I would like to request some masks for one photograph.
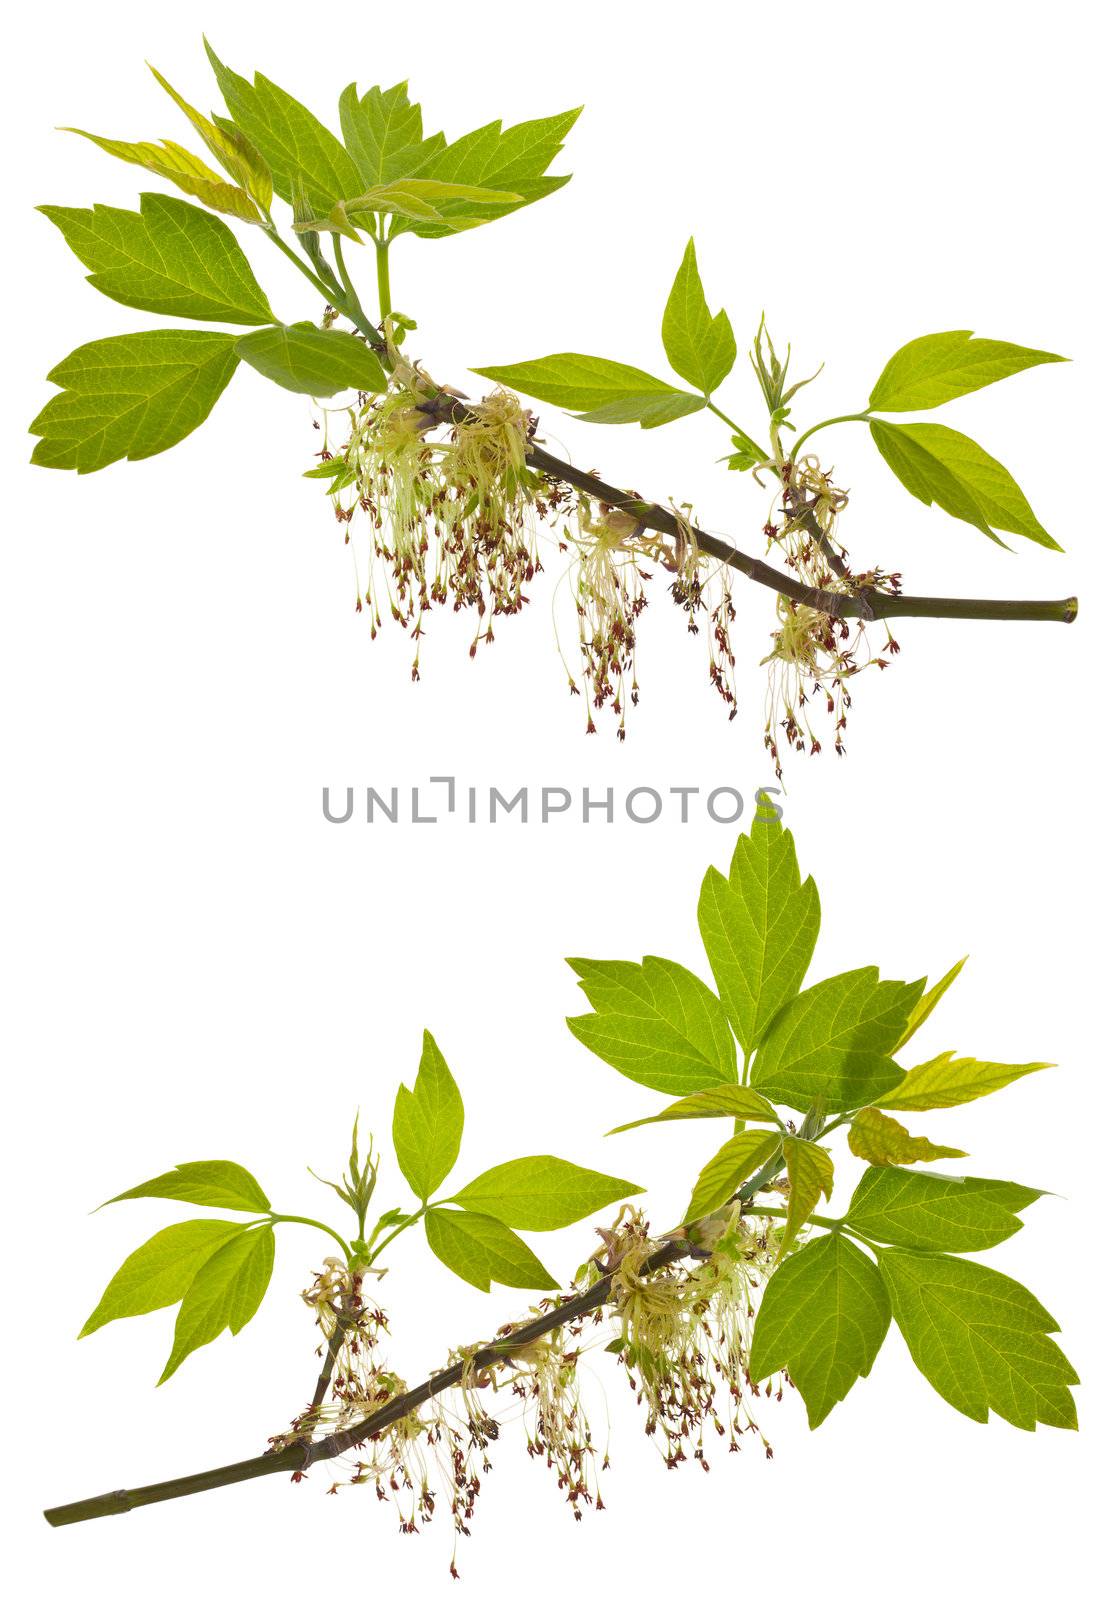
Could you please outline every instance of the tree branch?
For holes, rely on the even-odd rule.
[[[128,1490],[122,1489],[46,1510],[43,1515],[51,1526],[58,1527],[118,1514],[149,1505],[274,1474],[302,1472],[317,1461],[334,1458],[381,1434],[438,1394],[461,1383],[471,1370],[478,1372],[504,1361],[509,1353],[574,1320],[587,1317],[608,1301],[613,1277],[609,1273],[584,1292],[571,1297],[505,1336],[481,1346],[468,1361],[458,1361],[397,1397],[354,1426],[332,1434],[316,1442],[304,1442],[199,1473]],[[684,1257],[704,1255],[690,1240],[674,1239],[665,1244],[648,1259],[643,1270],[649,1274]]]
[[[797,603],[835,617],[852,617],[866,620],[899,617],[935,617],[962,620],[981,620],[1074,622],[1079,610],[1076,596],[1055,600],[1006,600],[974,598],[896,595],[866,588],[853,592],[810,587],[759,559],[747,555],[723,539],[695,526],[692,532],[698,548],[754,581]],[[673,537],[681,533],[680,523],[670,511],[614,486],[529,442],[526,459],[533,468],[548,477],[569,483],[594,499],[635,516],[639,525]],[[476,411],[455,397],[441,392],[420,402],[418,409],[447,422],[476,418]]]

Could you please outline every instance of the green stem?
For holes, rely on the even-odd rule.
[[[348,305],[353,308],[359,317],[363,316],[362,306],[344,259],[342,238],[337,234],[333,236],[333,253],[339,278],[346,295]]]
[[[834,1231],[841,1231],[844,1226],[843,1219],[832,1219],[813,1213],[805,1219],[807,1223]],[[750,1205],[749,1215],[763,1216],[781,1220],[787,1220],[787,1212],[780,1208]]]
[[[315,273],[306,264],[272,227],[263,230],[274,245],[281,251],[321,294],[326,303],[330,302],[363,333],[379,354],[384,348],[384,342],[378,330],[365,316],[359,307],[352,307],[348,302],[345,294],[337,293],[334,285],[328,285]]]
[[[354,1253],[346,1240],[338,1233],[327,1225],[313,1218],[290,1214],[277,1214],[272,1212],[268,1214],[271,1223],[293,1223],[309,1226],[324,1232],[337,1242],[349,1263],[353,1260]]]
[[[715,405],[710,399],[705,402],[708,409],[712,412],[734,432],[742,436],[751,448],[765,457],[768,453],[760,446],[736,423]]]
[[[391,311],[391,294],[389,260],[390,240],[379,237],[375,242],[380,321],[384,323]]]
[[[789,453],[792,460],[796,460],[806,440],[814,434],[830,426],[847,422],[868,421],[871,413],[867,410],[860,413],[837,416],[817,423],[804,432],[796,441]]]
[[[423,1218],[428,1210],[426,1202],[418,1212],[408,1217],[381,1240],[377,1247],[370,1252],[369,1260],[371,1265],[385,1248],[400,1234]]]

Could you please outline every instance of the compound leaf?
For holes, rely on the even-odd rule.
[[[891,1318],[888,1296],[878,1268],[859,1248],[836,1232],[813,1241],[784,1261],[766,1287],[755,1319],[750,1354],[750,1376],[756,1385],[781,1368],[787,1370],[806,1404],[810,1428],[816,1428],[849,1391],[858,1377],[868,1376],[888,1329]]]
[[[1065,360],[1062,356],[1005,342],[973,337],[971,331],[960,330],[927,335],[909,342],[890,358],[868,398],[871,411],[902,412],[931,409],[1036,365]]]
[[[232,231],[217,217],[174,197],[148,193],[140,196],[140,212],[100,205],[89,209],[42,206],[37,208],[59,228],[72,250],[91,271],[88,281],[105,295],[125,305],[161,314],[249,325],[274,322],[272,309]]]
[[[237,339],[236,347],[238,355],[266,378],[293,392],[317,396],[329,396],[348,389],[383,392],[387,384],[386,376],[376,355],[362,340],[349,333],[332,329],[320,329],[308,323],[263,328]]]
[[[393,1122],[393,1142],[400,1168],[414,1193],[425,1203],[454,1167],[460,1148],[464,1122],[464,1110],[460,1091],[432,1035],[425,1029],[418,1073],[412,1091],[401,1085],[395,1102]]]
[[[805,1112],[815,1107],[828,1112],[846,1111],[876,1100],[902,1079],[902,1071],[890,1057],[923,984],[880,980],[877,967],[865,967],[824,980],[799,994],[778,1013],[762,1041],[751,1070],[751,1084],[771,1098]]]
[[[1021,1077],[1050,1067],[1053,1063],[1039,1062],[1012,1064],[988,1062],[967,1058],[958,1058],[951,1050],[910,1069],[899,1083],[878,1101],[879,1105],[907,1111],[922,1111],[957,1106],[995,1092]]]
[[[82,1338],[114,1320],[146,1314],[178,1302],[186,1292],[200,1267],[234,1234],[249,1226],[219,1219],[195,1219],[172,1225],[158,1232],[127,1257],[108,1284],[98,1304],[86,1321],[78,1337]]]
[[[171,1199],[182,1203],[256,1213],[270,1212],[271,1206],[269,1200],[251,1173],[235,1162],[215,1160],[181,1163],[175,1168],[113,1197],[103,1204],[112,1204],[122,1200],[147,1197]]]
[[[945,1400],[966,1416],[984,1423],[992,1410],[1017,1427],[1033,1432],[1038,1422],[1060,1428],[1076,1428],[1076,1411],[1069,1387],[1080,1380],[1049,1334],[1059,1331],[1056,1323],[1031,1293],[1015,1281],[980,1264],[947,1255],[917,1254],[891,1248],[880,1253],[879,1262],[893,1312],[917,1367]]]
[[[204,421],[237,368],[236,340],[232,335],[200,330],[164,329],[102,339],[80,346],[50,371],[47,378],[64,390],[50,399],[28,429],[40,438],[31,457],[36,465],[89,473],[122,458],[142,460],[178,443]]]
[[[849,1130],[848,1143],[852,1154],[878,1167],[909,1165],[915,1162],[966,1156],[966,1151],[935,1144],[924,1136],[913,1136],[895,1119],[873,1107],[858,1111]]]
[[[639,423],[646,428],[658,426],[705,407],[704,397],[678,389],[638,368],[602,358],[567,351],[518,364],[471,369],[480,375],[543,401],[576,411],[586,421],[606,423]]]
[[[727,878],[712,866],[703,880],[697,913],[701,936],[725,1010],[746,1054],[755,1048],[776,1011],[797,992],[809,966],[820,925],[819,896],[813,879],[801,880],[793,838],[761,801],[749,832],[738,839]]]
[[[1006,1240],[1023,1226],[1016,1213],[1039,1199],[1042,1191],[991,1179],[955,1178],[935,1173],[907,1171],[896,1167],[872,1167],[864,1173],[852,1197],[847,1219],[851,1226],[878,1242],[913,1249],[964,1253],[988,1249]]]
[[[694,240],[690,238],[666,304],[662,325],[662,340],[670,365],[677,374],[708,397],[718,388],[731,370],[736,356],[736,342],[727,314],[721,309],[715,316],[710,313],[697,264]]]
[[[971,524],[1001,544],[993,529],[1016,533],[1050,549],[1062,549],[1036,519],[1028,501],[1006,468],[967,436],[936,423],[896,424],[875,420],[870,424],[872,437],[884,459],[904,487],[924,505],[936,503],[950,515]]]
[[[493,1282],[509,1286],[552,1290],[560,1287],[529,1247],[509,1228],[492,1216],[443,1208],[433,1208],[426,1213],[425,1228],[428,1244],[438,1259],[458,1275],[478,1289],[488,1292]]]
[[[747,1129],[729,1140],[706,1165],[700,1173],[684,1218],[684,1224],[692,1223],[729,1202],[741,1185],[782,1148],[782,1134],[764,1129]]]
[[[466,1210],[487,1214],[512,1227],[530,1231],[546,1231],[567,1226],[618,1200],[642,1191],[635,1185],[550,1155],[515,1159],[494,1167],[474,1179],[452,1198]]]
[[[581,979],[580,988],[595,1009],[595,1013],[567,1019],[571,1032],[594,1053],[630,1079],[666,1093],[681,1094],[736,1080],[735,1044],[717,998],[701,980],[674,961],[648,956],[640,963],[571,958],[569,964]]]
[[[176,1319],[174,1344],[159,1382],[164,1384],[191,1352],[216,1339],[227,1327],[235,1337],[252,1318],[262,1302],[272,1274],[275,1252],[273,1225],[264,1225],[238,1234],[223,1245],[201,1266],[185,1293]]]

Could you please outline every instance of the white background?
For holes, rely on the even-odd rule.
[[[421,1027],[434,1029],[465,1092],[468,1131],[459,1173],[539,1148],[637,1178],[657,1223],[673,1220],[712,1132],[648,1129],[604,1145],[600,1132],[653,1099],[584,1053],[562,1024],[577,998],[564,954],[702,959],[693,910],[703,868],[729,859],[736,829],[714,824],[332,827],[320,817],[321,785],[403,786],[451,772],[462,784],[753,787],[770,779],[760,729],[770,600],[738,582],[741,717],[729,728],[679,616],[653,604],[642,640],[643,698],[625,743],[587,738],[553,652],[549,576],[526,616],[470,664],[466,618],[434,618],[418,687],[392,627],[375,646],[353,608],[353,572],[318,486],[298,476],[314,446],[309,405],[241,370],[206,427],[168,455],[83,478],[29,468],[25,425],[50,393],[43,373],[75,344],[156,321],[99,297],[34,203],[128,203],[153,181],[52,128],[64,122],[123,138],[189,137],[141,63],[146,56],[199,106],[214,101],[200,31],[238,71],[263,70],[331,120],[341,87],[409,77],[433,130],[588,106],[558,167],[577,176],[552,199],[477,234],[395,247],[396,303],[420,319],[416,348],[436,375],[470,388],[466,367],[579,348],[665,371],[658,336],[663,300],[691,231],[713,305],[727,304],[744,353],[726,392],[735,415],[758,418],[744,354],[761,307],[803,374],[827,362],[799,417],[858,409],[887,355],[916,334],[955,326],[1071,354],[1074,365],[1041,368],[955,405],[949,418],[1009,464],[1067,554],[1003,550],[903,494],[858,429],[824,436],[852,500],[845,532],[861,564],[903,568],[909,591],[1083,597],[1075,628],[907,622],[897,666],[855,690],[847,760],[788,761],[786,815],[825,906],[814,975],[873,961],[892,977],[935,976],[968,950],[969,970],[921,1036],[925,1048],[1062,1064],[981,1105],[919,1125],[972,1151],[968,1169],[1056,1190],[993,1259],[1050,1304],[1085,1380],[1093,1350],[1092,699],[1094,361],[1088,98],[1093,42],[1075,5],[755,6],[436,5],[392,8],[37,6],[19,14],[7,66],[3,657],[6,1136],[5,1499],[21,1592],[129,1596],[446,1588],[449,1533],[402,1540],[371,1492],[326,1498],[323,1472],[296,1489],[273,1479],[56,1533],[37,1517],[41,1506],[253,1454],[311,1391],[313,1331],[297,1296],[319,1251],[303,1229],[282,1236],[270,1302],[234,1344],[223,1337],[157,1391],[171,1313],[73,1338],[120,1257],[170,1216],[156,1201],[88,1215],[104,1196],[181,1160],[226,1156],[249,1165],[285,1210],[326,1206],[304,1165],[336,1172],[356,1105],[383,1142],[385,1205],[405,1198],[386,1140],[395,1085],[414,1074]],[[516,1437],[501,1450],[461,1564],[475,1594],[549,1596],[568,1583],[658,1593],[667,1585],[846,1594],[1084,1591],[1087,1387],[1080,1436],[966,1422],[928,1389],[894,1330],[867,1382],[811,1437],[796,1398],[764,1414],[777,1456],[719,1457],[713,1472],[667,1474],[607,1370],[614,1421],[608,1513],[574,1526]],[[766,497],[713,463],[727,442],[704,416],[655,433],[586,429],[542,408],[545,429],[613,481],[695,502],[701,520],[757,552]],[[387,1283],[398,1366],[412,1380],[522,1308],[522,1294],[467,1290],[410,1240]],[[282,316],[314,316],[308,289],[255,233],[243,239]],[[590,1248],[583,1226],[539,1245],[559,1274]]]

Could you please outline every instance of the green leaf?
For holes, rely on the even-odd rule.
[[[603,1060],[630,1079],[666,1093],[682,1094],[736,1080],[735,1044],[717,998],[700,979],[674,961],[648,956],[640,963],[569,958],[569,964],[581,979],[580,987],[596,1013],[567,1019],[571,1033]]]
[[[316,396],[328,396],[347,390],[383,392],[387,385],[386,376],[376,355],[362,340],[347,332],[317,328],[308,323],[265,328],[239,338],[235,346],[239,356],[265,377],[293,392]]]
[[[934,1144],[924,1136],[913,1136],[895,1119],[874,1108],[858,1111],[849,1130],[848,1142],[851,1153],[877,1167],[904,1165],[943,1158],[959,1158],[968,1155],[964,1150]]]
[[[868,1376],[891,1321],[887,1292],[877,1267],[860,1249],[836,1232],[826,1238],[814,1240],[785,1261],[767,1284],[755,1319],[750,1352],[751,1379],[756,1385],[779,1369],[787,1370],[806,1404],[810,1428],[817,1428],[859,1377]]]
[[[789,1134],[783,1140],[782,1149],[790,1184],[784,1233],[778,1254],[778,1260],[788,1253],[802,1227],[814,1210],[821,1197],[831,1198],[834,1178],[833,1162],[827,1151],[817,1144]]]
[[[956,1058],[951,1050],[909,1070],[898,1085],[879,1099],[879,1105],[913,1112],[954,1107],[993,1093],[1025,1075],[1051,1067],[1049,1062],[1010,1064],[980,1061],[970,1058]]]
[[[28,430],[41,438],[31,455],[35,464],[85,473],[96,471],[121,458],[142,460],[178,443],[204,421],[237,367],[234,336],[206,331],[169,329],[137,333],[94,341],[78,348],[50,371],[47,378],[65,390],[48,401]]]
[[[690,238],[665,307],[662,325],[662,340],[670,365],[677,374],[708,397],[718,388],[731,370],[736,356],[735,337],[726,313],[723,309],[714,316],[709,311],[697,264],[694,241]]]
[[[275,1252],[273,1225],[264,1225],[239,1234],[225,1244],[202,1265],[185,1293],[176,1319],[174,1343],[159,1383],[163,1384],[192,1352],[215,1339],[227,1327],[235,1337],[252,1318],[262,1302],[272,1274]]]
[[[971,331],[961,330],[927,335],[909,342],[893,355],[886,365],[869,398],[869,408],[876,411],[903,412],[930,409],[1037,365],[1065,360],[1061,356],[1000,341],[973,337]]]
[[[959,975],[967,961],[967,956],[961,958],[931,989],[924,992],[914,1006],[904,1033],[896,1047],[897,1051],[904,1046],[923,1024]]]
[[[878,1099],[903,1078],[902,1070],[890,1059],[924,980],[912,984],[880,979],[877,967],[865,967],[827,979],[802,992],[777,1014],[761,1044],[751,1069],[751,1084],[772,1098],[804,1112],[815,1107],[827,1112],[846,1111]]]
[[[985,1423],[991,1410],[1016,1426],[1033,1432],[1038,1422],[1061,1428],[1076,1428],[1076,1410],[1068,1387],[1080,1381],[1066,1358],[1048,1334],[1059,1331],[1056,1323],[1031,1293],[1015,1281],[980,1264],[946,1255],[929,1255],[885,1249],[878,1260],[895,1317],[917,1367],[945,1400],[966,1416]]]
[[[573,353],[562,353],[512,365],[471,369],[479,375],[543,401],[581,413],[584,421],[611,423],[639,422],[646,428],[658,426],[703,408],[706,401],[699,395],[686,393],[635,367],[597,357]]]
[[[214,210],[251,224],[263,225],[265,220],[252,198],[240,188],[227,182],[198,157],[173,141],[163,140],[159,145],[148,142],[133,143],[106,138],[75,128],[64,129],[87,139],[112,156],[143,168],[168,181]]]
[[[85,1323],[78,1337],[82,1338],[114,1320],[146,1314],[178,1302],[186,1292],[200,1267],[233,1235],[249,1225],[220,1219],[197,1219],[172,1225],[158,1232],[127,1257],[108,1284],[98,1304]]]
[[[392,236],[408,230],[422,237],[442,237],[493,220],[552,193],[569,181],[568,176],[545,176],[546,170],[560,150],[564,139],[579,114],[579,107],[556,115],[524,122],[504,131],[498,119],[438,149],[415,175],[516,193],[522,198],[473,213],[459,203],[442,204],[443,221],[397,221],[392,227]]]
[[[356,84],[350,84],[340,97],[339,106],[341,128],[345,145],[359,172],[362,186],[368,188],[417,174],[446,143],[441,132],[424,139],[420,105],[410,103],[405,82],[384,91],[375,85],[359,98]]]
[[[748,1129],[736,1135],[721,1148],[700,1172],[683,1223],[689,1224],[717,1209],[731,1200],[740,1186],[782,1148],[782,1134],[764,1129]]]
[[[189,104],[150,63],[150,70],[159,84],[183,112],[223,168],[257,203],[264,212],[269,211],[273,190],[269,167],[254,145],[232,124],[218,125]]]
[[[736,1084],[723,1084],[717,1087],[700,1091],[675,1101],[658,1113],[619,1126],[609,1131],[614,1134],[652,1123],[702,1118],[731,1117],[746,1120],[780,1122],[780,1118],[766,1099],[751,1088]]]
[[[44,206],[37,208],[59,228],[73,252],[92,271],[88,281],[99,291],[122,304],[161,314],[250,325],[275,321],[271,308],[231,230],[216,217],[174,197],[148,193],[140,196],[140,212],[100,205],[87,209]]]
[[[270,167],[274,191],[287,203],[292,203],[295,176],[301,180],[313,209],[320,213],[327,213],[337,202],[359,192],[363,184],[354,161],[333,134],[297,100],[258,72],[251,83],[221,63],[207,42],[206,50],[233,122],[261,153]]]
[[[1041,1191],[988,1179],[957,1179],[940,1174],[908,1171],[893,1167],[872,1167],[864,1173],[853,1195],[847,1217],[851,1226],[878,1242],[912,1249],[966,1253],[994,1247],[1018,1231],[1023,1226],[1016,1213],[1041,1197]]]
[[[776,1011],[798,991],[810,963],[820,925],[819,895],[812,877],[801,882],[793,838],[761,803],[749,831],[738,839],[727,879],[714,867],[706,872],[699,899],[698,918],[702,940],[726,1011],[745,1054],[754,1050]]]
[[[479,1289],[488,1291],[493,1282],[514,1287],[555,1289],[559,1286],[529,1247],[505,1225],[491,1216],[440,1208],[428,1210],[424,1220],[428,1244],[438,1259],[463,1279]]]
[[[546,1231],[568,1226],[613,1202],[642,1191],[636,1185],[550,1156],[536,1156],[509,1161],[485,1171],[452,1197],[465,1210],[486,1214],[512,1227],[530,1231]]]
[[[971,524],[1001,544],[993,528],[1017,534],[1053,550],[1062,548],[1038,522],[1025,496],[1006,468],[967,436],[936,423],[896,424],[874,420],[870,426],[873,439],[889,467],[914,497],[926,505],[936,503],[950,515]]]
[[[180,1164],[174,1169],[115,1196],[103,1204],[112,1204],[122,1200],[147,1197],[172,1199],[183,1203],[257,1213],[270,1212],[271,1206],[269,1200],[251,1173],[236,1163],[229,1161],[200,1161]]]
[[[412,1090],[400,1085],[395,1103],[392,1134],[398,1163],[410,1187],[420,1200],[426,1202],[453,1168],[460,1150],[464,1121],[464,1111],[461,1093],[431,1033],[425,1029],[418,1073]]]

